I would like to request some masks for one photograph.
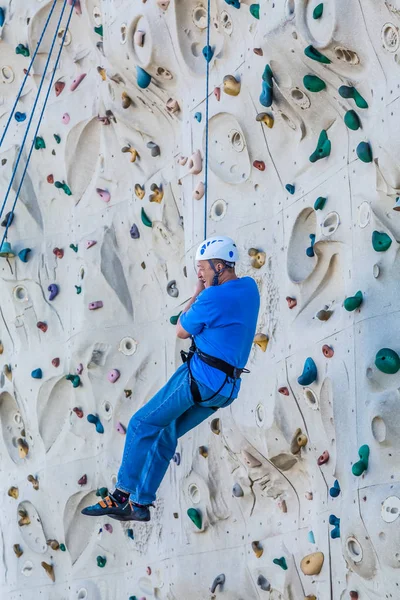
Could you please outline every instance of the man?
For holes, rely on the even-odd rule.
[[[223,236],[208,238],[199,247],[196,254],[198,282],[193,296],[180,316],[177,325],[177,336],[181,339],[192,337],[192,344],[189,353],[181,352],[184,362],[160,391],[132,416],[128,426],[122,462],[115,491],[99,502],[82,510],[83,514],[91,516],[107,515],[120,521],[150,521],[149,506],[153,506],[157,491],[176,449],[178,439],[213,414],[217,409],[227,407],[237,398],[241,383],[240,376],[247,361],[255,334],[260,302],[258,287],[251,277],[238,278],[235,273],[235,263],[239,257],[236,245],[231,238]]]

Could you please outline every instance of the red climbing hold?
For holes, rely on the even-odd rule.
[[[259,56],[263,56],[263,52],[262,48],[254,48],[253,51],[255,54]]]
[[[78,484],[81,485],[85,485],[87,482],[87,475],[85,474],[78,480]]]
[[[61,94],[65,87],[65,83],[60,81],[59,81],[54,84],[55,91],[56,97],[57,97]]]
[[[217,101],[220,101],[221,94],[221,90],[220,87],[216,87],[215,89],[214,87],[214,95]]]
[[[44,334],[47,331],[48,327],[49,326],[45,323],[40,321],[37,324],[37,328],[39,328]]]
[[[76,407],[74,407],[73,409],[73,413],[74,411],[75,413],[79,418],[83,418],[83,412],[80,408]]]
[[[280,387],[278,390],[279,393],[286,396],[289,396],[289,391],[287,387]]]
[[[320,466],[328,462],[329,458],[329,453],[328,451],[324,451],[319,457],[317,461],[317,464]]]
[[[334,351],[332,347],[326,344],[324,346],[323,344],[322,351],[323,353],[326,358],[330,358],[334,355]]]
[[[256,160],[253,162],[253,166],[257,169],[261,171],[265,171],[265,162],[263,161]]]
[[[56,248],[53,249],[53,252],[57,258],[62,259],[64,255],[64,250],[60,249],[56,247]]]
[[[350,591],[350,598],[353,600],[358,600],[359,597],[358,592],[354,591]]]
[[[292,309],[297,306],[297,300],[295,298],[291,297],[287,296],[289,297],[286,297],[286,300],[288,304],[288,308],[291,309]]]
[[[54,184],[54,176],[51,174],[47,176],[47,182],[50,184]]]
[[[60,363],[60,358],[57,357],[57,358],[52,359],[52,365],[57,368],[59,367]]]

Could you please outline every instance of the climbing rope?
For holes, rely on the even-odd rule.
[[[40,46],[54,10],[58,0],[53,0],[53,4],[50,11],[46,22],[38,43],[27,70],[16,99],[7,122],[2,136],[0,142],[0,148],[2,145],[5,137],[9,127],[17,105],[20,98],[31,69],[38,52]]]
[[[210,60],[206,60],[206,100],[205,133],[205,189],[204,212],[204,239],[208,238],[207,237],[207,212],[208,190],[208,157],[209,135],[209,70]],[[206,46],[208,50],[210,47],[210,26],[211,18],[210,14],[211,8],[211,4],[210,0],[208,0],[207,9],[207,39]]]
[[[6,239],[11,220],[15,209],[28,167],[35,143],[36,138],[39,131],[50,94],[56,73],[71,19],[76,0],[72,0],[72,3],[70,12],[54,67],[43,106],[41,112],[25,166],[12,208],[10,217],[7,220],[6,228],[0,246],[1,247]],[[62,9],[54,38],[53,39],[48,58],[45,67],[43,75],[35,101],[29,122],[19,154],[15,165],[13,171],[10,183],[2,206],[0,210],[0,217],[2,216],[16,173],[28,133],[39,97],[43,86],[44,80],[53,50],[57,36],[68,0],[64,0]]]

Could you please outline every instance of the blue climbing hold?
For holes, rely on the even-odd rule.
[[[41,379],[42,377],[42,371],[39,367],[38,369],[33,370],[31,374],[32,378],[37,379]]]
[[[299,376],[297,380],[300,385],[305,386],[311,385],[317,378],[317,369],[316,365],[314,361],[311,357],[308,357],[305,362],[302,374]]]
[[[340,519],[335,516],[336,515],[331,514],[329,517],[329,524],[334,526],[330,533],[332,539],[335,539],[340,538]]]
[[[5,12],[3,8],[1,6],[0,8],[0,26],[1,28],[4,24],[5,20]]]
[[[335,498],[339,496],[341,490],[340,487],[338,480],[335,480],[333,487],[330,488],[329,493],[332,498]]]
[[[291,184],[287,184],[286,183],[285,188],[292,196],[295,192],[295,186]]]
[[[18,254],[18,256],[22,262],[27,263],[28,261],[28,257],[31,250],[30,248],[24,248],[26,249],[22,249]]]
[[[104,429],[102,425],[98,416],[97,415],[89,414],[87,416],[88,423],[89,422],[95,425],[96,426],[96,430],[99,434],[103,434],[104,433]]]
[[[310,247],[309,246],[306,250],[306,255],[311,258],[312,257],[314,257],[314,249],[313,249],[315,241],[315,234],[310,234],[309,237],[311,242]]]
[[[313,544],[315,544],[315,539],[313,531],[309,531],[308,534],[308,541]]]
[[[15,256],[10,243],[6,241],[5,240],[0,248],[0,257],[5,258],[11,258]]]
[[[26,113],[16,112],[14,116],[15,116],[15,120],[18,122],[22,122],[26,120]]]
[[[208,45],[203,48],[202,52],[205,59],[208,63],[210,62],[214,54],[214,51],[210,45]]]
[[[194,117],[197,121],[198,122],[200,123],[202,119],[202,115],[201,112],[196,112],[194,116]]]
[[[226,3],[230,6],[232,6],[237,9],[240,9],[240,0],[225,0]]]
[[[151,81],[151,77],[145,70],[138,66],[136,66],[137,74],[137,83],[140,88],[144,89],[148,87]]]
[[[127,535],[129,538],[133,540],[134,538],[134,532],[132,528],[128,528],[130,529],[127,529]]]
[[[269,65],[267,64],[264,70],[262,77],[263,82],[262,83],[262,91],[259,100],[262,105],[266,107],[271,107],[273,100],[273,74],[271,69]]]

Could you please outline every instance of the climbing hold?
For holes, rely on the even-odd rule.
[[[108,380],[112,383],[114,383],[118,380],[120,376],[120,372],[116,369],[112,369],[108,374],[107,376]]]
[[[192,521],[198,529],[202,529],[202,518],[201,514],[197,509],[193,508],[189,508],[187,511],[187,514]]]
[[[263,56],[263,52],[262,48],[256,47],[258,48],[253,48],[253,52],[257,55],[259,56]]]
[[[225,0],[225,1],[228,5],[232,6],[237,9],[240,9],[240,0]]]
[[[222,587],[225,582],[225,575],[223,574],[219,574],[214,580],[211,586],[210,590],[212,594],[214,594],[219,584]]]
[[[301,428],[297,428],[292,438],[290,450],[292,454],[296,454],[300,452],[302,446],[303,448],[308,443],[308,439],[307,436],[303,434]]]
[[[261,546],[259,541],[253,541],[251,545],[252,547],[252,549],[258,559],[259,558],[261,557],[263,553],[263,549]]]
[[[362,304],[363,300],[363,295],[361,291],[358,291],[354,296],[346,298],[344,301],[343,305],[346,310],[350,312],[355,310]]]
[[[41,564],[49,578],[54,582],[55,582],[55,578],[54,569],[53,565],[51,565],[43,561],[42,560]]]
[[[151,76],[143,69],[139,66],[136,66],[137,76],[137,83],[140,88],[144,89],[148,87],[151,81]]]
[[[309,531],[308,534],[308,541],[313,544],[315,544],[315,537],[313,531]]]
[[[304,49],[304,54],[311,59],[318,62],[326,64],[330,64],[331,60],[322,54],[316,49],[311,45],[310,45]]]
[[[144,209],[142,206],[141,213],[141,219],[144,225],[151,228],[152,226],[152,222],[149,218],[144,210]]]
[[[322,197],[318,197],[315,202],[314,205],[314,209],[317,210],[322,210],[324,207],[327,200],[327,198]]]
[[[326,83],[316,75],[306,75],[303,79],[303,84],[306,89],[311,92],[319,92],[325,89],[326,87]]]
[[[96,191],[97,193],[103,201],[108,203],[110,201],[111,197],[111,195],[109,191],[100,188],[96,188]]]
[[[321,18],[323,13],[323,9],[324,9],[323,3],[320,3],[314,8],[313,13],[313,19],[315,19],[316,20]]]
[[[27,263],[28,261],[29,254],[31,251],[31,249],[29,248],[25,248],[20,251],[19,250],[18,256],[22,262]]]
[[[24,45],[21,43],[16,47],[15,52],[17,55],[21,55],[25,57],[29,57],[30,55],[29,49]]]
[[[53,136],[57,144],[60,144],[61,142],[61,138],[58,134],[54,134]]]
[[[394,205],[393,210],[398,211],[400,211],[400,197],[397,197],[395,203],[395,207]]]
[[[258,269],[262,267],[265,263],[266,259],[266,253],[260,250],[254,248],[250,248],[248,252],[249,256],[253,257],[252,258],[251,263],[252,267]]]
[[[327,451],[325,451],[318,457],[317,462],[318,466],[322,466],[322,465],[327,463],[329,459],[329,452]]]
[[[5,217],[1,223],[1,226],[4,227],[10,227],[13,222],[15,216],[14,212],[10,211],[5,216]]]
[[[372,151],[370,144],[366,142],[360,142],[357,147],[356,150],[357,155],[360,160],[365,163],[369,163],[372,162],[373,158]]]
[[[108,491],[107,487],[101,487],[96,490],[96,496],[104,498],[108,495]]]
[[[168,9],[170,2],[170,0],[156,0],[157,5],[163,10],[165,11]]]
[[[311,357],[308,357],[305,362],[302,374],[299,376],[297,380],[300,385],[305,386],[311,385],[317,378],[317,369],[316,365],[314,361]]]
[[[60,358],[56,357],[57,358],[52,359],[52,365],[56,368],[58,368],[60,364]]]
[[[306,249],[306,255],[311,258],[312,257],[314,257],[314,248],[313,250],[315,239],[315,234],[309,234],[310,242],[311,242],[310,246]]]
[[[86,243],[86,249],[88,249],[92,247],[97,244],[97,241],[93,240],[88,240]]]
[[[262,463],[254,456],[249,452],[243,449],[242,449],[241,453],[244,460],[244,461],[248,467],[252,468],[256,468],[262,465]]]
[[[199,200],[204,196],[205,190],[205,186],[203,182],[201,180],[197,185],[193,191],[193,199],[195,200]]]
[[[134,44],[140,47],[143,47],[144,45],[145,35],[146,35],[144,31],[142,30],[136,30],[133,37],[134,41]]]
[[[340,519],[335,516],[335,515],[331,514],[329,517],[329,524],[334,526],[330,533],[331,538],[334,539],[340,538]]]
[[[138,183],[135,185],[134,191],[135,189],[135,195],[141,200],[144,198],[145,194],[145,190],[144,186],[143,186]]]
[[[22,556],[23,552],[19,544],[14,544],[13,547],[14,552],[18,558]]]
[[[41,379],[42,377],[42,371],[39,367],[38,369],[33,370],[31,374],[32,378],[37,379]]]
[[[139,154],[136,149],[129,145],[122,148],[121,151],[123,153],[130,153],[131,155],[131,157],[130,162],[133,163],[135,162],[137,158],[140,158]]]
[[[279,566],[284,570],[286,570],[288,569],[285,557],[280,557],[282,558],[277,558],[273,559],[273,563]]]
[[[324,561],[324,554],[321,552],[318,552],[305,556],[300,563],[300,567],[304,575],[310,575],[310,576],[319,574],[322,568]]]
[[[130,229],[130,235],[132,239],[137,239],[141,236],[140,235],[138,228],[136,224],[133,224],[131,228]]]
[[[265,163],[264,161],[260,161],[256,160],[253,162],[253,166],[257,169],[261,171],[265,171]]]
[[[124,425],[122,423],[118,422],[116,426],[116,428],[117,432],[121,434],[121,435],[125,435],[126,433],[126,429]]]
[[[127,536],[131,539],[133,540],[134,538],[134,534],[133,529],[129,528],[127,530]],[[133,598],[137,599],[136,598],[135,595]]]
[[[103,307],[103,302],[101,301],[95,301],[90,303],[89,304],[88,306],[89,310],[96,310]]]
[[[318,320],[323,321],[327,321],[332,316],[333,312],[332,310],[328,310],[328,308],[326,305],[325,309],[323,309],[317,312],[316,317]]]
[[[80,286],[75,285],[76,293],[79,295],[82,291],[82,287]]]
[[[17,487],[13,486],[9,488],[8,493],[9,496],[15,499],[18,499],[19,495],[19,491]]]
[[[384,252],[388,250],[391,245],[392,241],[389,235],[384,232],[379,232],[375,230],[372,234],[372,243],[373,249],[377,252]]]
[[[0,257],[7,258],[11,258],[15,256],[10,243],[5,241],[4,241],[1,247],[0,248]]]
[[[332,347],[326,344],[324,346],[323,344],[322,351],[323,353],[326,358],[329,358],[333,357],[334,353],[334,351]]]
[[[95,33],[102,37],[103,37],[103,25],[98,26],[94,27],[94,29]]]
[[[24,113],[17,111],[14,116],[16,121],[18,122],[22,122],[26,120],[26,113]]]
[[[98,65],[97,70],[101,77],[103,81],[106,81],[107,78],[106,71],[103,67],[99,66]]]
[[[344,117],[344,121],[347,127],[352,130],[357,130],[359,129],[361,125],[360,120],[357,114],[354,110],[351,110],[347,111]]]
[[[28,475],[27,479],[32,485],[34,490],[39,490],[39,482],[37,478],[36,478],[32,475]]]
[[[156,157],[160,155],[160,147],[156,144],[153,142],[151,141],[147,143],[147,149],[148,147],[151,151],[151,155],[152,157]]]
[[[313,493],[311,492],[307,492],[306,491],[305,496],[306,499],[311,501],[312,499],[313,501]]]
[[[81,381],[79,375],[75,374],[69,374],[66,376],[66,380],[71,381],[72,384],[74,388],[76,388],[80,386]]]
[[[46,145],[44,139],[41,137],[37,136],[35,139],[35,148],[36,150],[45,149],[46,147]]]
[[[39,328],[43,333],[47,333],[46,332],[48,328],[48,325],[46,323],[39,321],[37,324],[37,328]]]
[[[202,116],[201,112],[196,112],[194,116],[195,120],[200,123],[202,119]]]
[[[27,442],[22,438],[18,438],[17,441],[17,445],[19,457],[22,459],[26,458],[29,452],[29,446]]]
[[[316,149],[313,154],[309,157],[309,161],[313,163],[321,159],[329,156],[331,151],[331,143],[328,138],[326,130],[322,130],[319,137],[318,142]]]
[[[47,289],[50,293],[49,300],[50,301],[54,300],[57,295],[58,295],[59,291],[59,289],[57,285],[55,284],[50,284]]]
[[[62,189],[66,195],[71,196],[72,194],[71,190],[70,189],[67,184],[63,181],[63,182],[56,181],[55,184],[54,184],[57,189]]]
[[[60,94],[61,94],[65,87],[65,83],[61,81],[57,81],[54,85],[55,93],[57,98]]]
[[[268,107],[272,106],[273,98],[273,74],[271,69],[269,65],[267,64],[264,70],[262,77],[262,91],[260,96],[259,101],[263,106]]]
[[[97,563],[98,567],[102,568],[105,567],[107,561],[106,557],[98,556],[97,557]]]
[[[257,122],[261,122],[265,124],[268,128],[272,128],[274,124],[274,118],[273,116],[268,114],[264,112],[262,113],[257,114],[256,119]]]
[[[395,351],[388,348],[383,348],[376,354],[375,361],[375,366],[381,371],[386,374],[394,374],[398,372],[400,368],[400,357]]]
[[[359,597],[358,592],[354,591],[350,591],[350,599],[353,600],[358,600]]]
[[[179,291],[176,285],[176,280],[172,280],[168,282],[167,287],[167,292],[170,296],[175,298],[179,296]]]
[[[10,380],[8,381],[12,381],[12,374],[11,365],[6,365],[8,364],[4,365],[3,370],[4,375]]]
[[[257,579],[257,585],[264,591],[270,591],[271,589],[271,585],[269,581],[261,574],[260,574]]]
[[[76,369],[76,373],[79,375],[83,374],[82,373],[84,368],[82,363],[79,363]]]
[[[262,333],[257,333],[259,334],[256,334],[253,340],[253,343],[260,347],[263,352],[265,352],[269,341],[269,339],[267,335]]]
[[[5,20],[5,11],[1,6],[0,8],[0,27],[3,27]]]
[[[180,453],[176,452],[173,456],[173,460],[179,467],[180,461]]]
[[[260,18],[259,13],[260,5],[258,4],[253,4],[249,7],[251,15],[255,18],[258,19]]]
[[[50,184],[54,184],[54,176],[51,174],[47,176],[47,182]]]
[[[356,477],[360,476],[368,469],[369,457],[370,450],[368,445],[364,445],[360,447],[358,452],[360,460],[355,463],[352,467],[352,472]]]
[[[53,550],[57,551],[60,547],[60,546],[57,540],[47,540],[47,545],[51,547]]]
[[[81,73],[83,74],[78,75],[73,81],[70,87],[70,89],[71,91],[75,91],[80,84],[84,79],[86,77],[86,73]]]
[[[113,528],[111,524],[107,523],[104,526],[104,528],[107,532],[112,533],[113,533]]]
[[[242,488],[239,483],[235,483],[232,489],[232,492],[235,497],[243,497],[244,495],[243,489]]]
[[[221,90],[220,87],[215,87],[213,92],[215,97],[218,102],[220,101],[221,94]]]
[[[285,188],[292,196],[295,192],[295,186],[291,184],[287,184],[286,183]]]
[[[172,325],[176,325],[178,321],[180,316],[182,313],[182,311],[180,311],[180,313],[178,315],[170,317],[170,322]]]
[[[96,429],[96,430],[99,434],[103,434],[104,433],[104,429],[102,425],[98,416],[97,415],[89,414],[87,416],[88,423],[89,422],[95,425]]]
[[[335,498],[339,496],[341,490],[340,487],[338,480],[335,480],[333,485],[334,486],[329,489],[329,493],[332,498]]]
[[[67,125],[68,123],[69,125],[70,119],[70,115],[68,113],[64,113],[63,117],[62,115],[62,120],[63,124]]]
[[[240,93],[241,85],[240,81],[238,81],[235,77],[231,75],[228,75],[223,78],[223,92],[231,96],[236,96]]]
[[[206,446],[200,446],[199,449],[199,453],[202,457],[207,458],[208,456],[208,450]]]
[[[288,388],[283,386],[283,387],[278,388],[278,392],[283,395],[288,396],[289,396],[289,392]]]
[[[172,98],[169,98],[166,104],[166,108],[169,113],[172,114],[179,112],[180,108],[179,104],[177,100]]]
[[[297,306],[297,300],[294,298],[288,296],[287,295],[286,300],[288,304],[288,308],[291,309],[292,309]]]
[[[78,484],[82,486],[82,485],[86,485],[87,483],[87,475],[85,474],[78,480]]]
[[[282,512],[282,513],[286,514],[287,512],[287,505],[285,499],[283,499],[278,502],[278,506]]]
[[[221,431],[220,426],[220,419],[218,418],[216,418],[211,421],[210,428],[213,433],[217,435],[219,435]]]
[[[338,89],[340,96],[346,99],[353,99],[357,107],[361,109],[368,109],[368,104],[366,101],[353,86],[347,86],[343,85]]]
[[[212,59],[214,54],[214,51],[210,45],[204,46],[202,52],[204,57],[208,64]]]

